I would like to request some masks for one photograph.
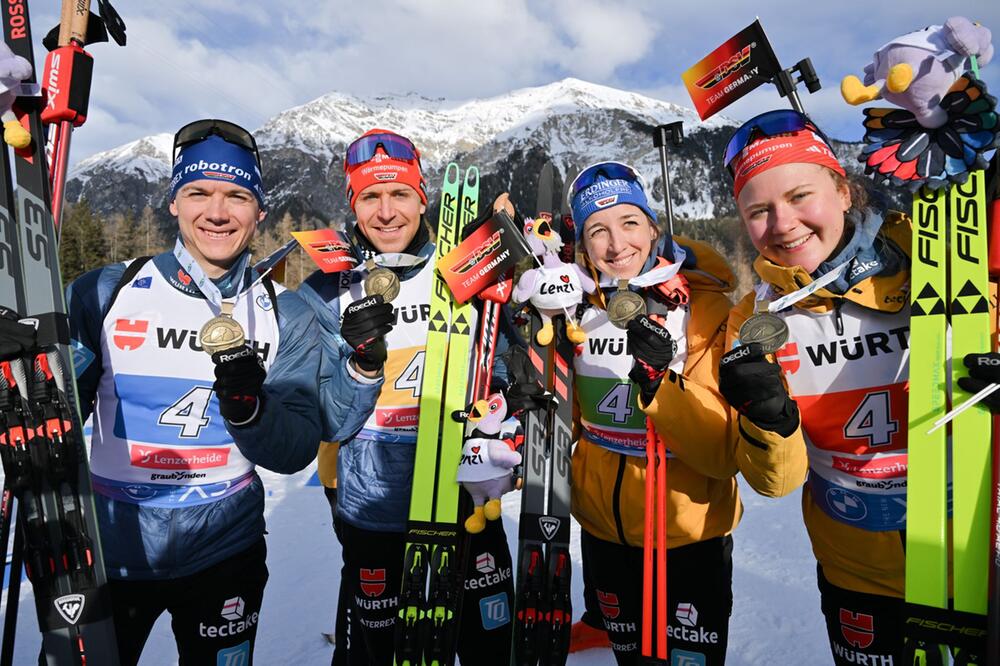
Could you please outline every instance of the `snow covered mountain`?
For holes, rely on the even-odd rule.
[[[491,194],[510,188],[515,200],[530,208],[535,202],[535,183],[541,164],[552,158],[561,175],[601,159],[616,158],[636,164],[650,183],[659,179],[659,161],[649,133],[656,125],[682,119],[688,138],[672,159],[670,175],[678,214],[701,219],[719,214],[728,203],[723,195],[728,187],[716,165],[720,147],[733,121],[719,117],[703,123],[692,110],[666,102],[574,79],[567,79],[544,86],[523,89],[492,98],[464,101],[425,98],[415,94],[360,97],[334,92],[279,114],[256,131],[271,197],[272,215],[288,212],[325,222],[346,216],[341,165],[347,143],[371,127],[391,128],[413,139],[423,152],[423,166],[432,191],[448,161],[480,165],[484,189]],[[147,204],[163,212],[170,169],[170,134],[158,134],[86,158],[72,169],[68,186],[70,201],[86,198],[97,212],[108,213],[130,208],[137,213]]]

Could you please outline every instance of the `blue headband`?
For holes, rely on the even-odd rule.
[[[577,242],[581,239],[586,220],[593,214],[600,210],[623,204],[631,204],[641,208],[655,224],[657,216],[649,206],[647,199],[640,182],[621,179],[606,179],[599,175],[597,180],[590,186],[578,193],[572,200],[572,210]]]
[[[184,147],[178,155],[174,164],[170,186],[170,200],[174,199],[178,190],[185,184],[195,181],[205,179],[229,182],[244,187],[254,195],[262,209],[265,207],[265,194],[259,169],[254,155],[236,144],[230,143],[218,136],[211,136],[201,141]]]

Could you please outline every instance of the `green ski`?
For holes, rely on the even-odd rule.
[[[962,360],[967,353],[981,353],[990,349],[985,203],[982,171],[975,171],[964,184],[933,192],[923,188],[914,198],[914,221],[911,306],[907,522],[906,541],[905,626],[908,640],[907,663],[921,666],[948,663],[948,649],[964,653],[963,664],[978,664],[973,655],[982,651],[985,629],[989,526],[990,415],[984,406],[977,405],[958,416],[951,425],[951,456],[944,427],[929,433],[936,420],[946,413],[948,394],[956,406],[969,397],[957,385],[957,379],[967,373]],[[953,607],[949,609],[949,570],[954,580]],[[946,350],[949,323],[951,331],[951,361]],[[953,557],[949,563],[949,542],[953,543]]]
[[[913,198],[914,225],[912,247],[910,345],[911,354],[908,417],[908,449],[905,594],[907,605],[906,627],[914,655],[913,664],[926,664],[933,644],[926,643],[917,629],[921,621],[921,610],[927,608],[946,609],[948,600],[947,521],[947,451],[944,429],[929,433],[934,423],[946,410],[947,385],[946,328],[947,194],[943,191],[932,192],[924,186]],[[913,362],[918,353],[921,362]]]
[[[963,616],[962,625],[971,629],[962,634],[976,639],[967,646],[954,644],[958,651],[967,653],[963,663],[985,665],[979,658],[984,652],[989,560],[991,457],[991,414],[981,402],[962,413],[952,423],[952,517],[954,610]],[[950,283],[952,292],[950,309],[952,330],[952,373],[954,404],[966,401],[970,395],[957,386],[958,377],[969,374],[962,360],[968,353],[982,353],[991,349],[988,295],[986,206],[984,171],[973,171],[966,183],[950,187],[951,252]]]
[[[430,315],[420,400],[419,425],[404,562],[404,570],[396,629],[396,665],[401,666],[436,666],[453,663],[457,623],[456,610],[459,596],[457,563],[459,486],[454,479],[461,455],[464,425],[447,416],[466,407],[468,390],[469,350],[471,345],[472,309],[470,305],[455,303],[444,279],[435,272],[430,297]],[[459,167],[451,162],[445,172],[437,234],[435,260],[439,260],[459,243],[464,224],[475,218],[478,202],[478,168],[468,168],[460,197]]]

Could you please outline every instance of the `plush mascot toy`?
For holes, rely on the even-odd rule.
[[[865,163],[865,171],[878,181],[915,190],[925,184],[934,189],[966,180],[970,171],[987,166],[982,154],[997,144],[996,99],[987,94],[985,86],[971,70],[974,57],[980,67],[989,63],[994,53],[989,30],[962,17],[951,17],[941,26],[932,26],[898,37],[878,49],[865,69],[864,84],[854,75],[845,77],[841,84],[842,97],[850,104],[857,105],[881,98],[897,105],[901,109],[865,108],[866,147],[859,159]]]
[[[574,263],[564,263],[558,255],[564,243],[547,219],[542,218],[535,220],[529,218],[525,220],[523,233],[531,252],[537,257],[541,257],[541,266],[529,270],[522,274],[513,292],[513,299],[518,303],[529,302],[541,316],[543,327],[536,333],[536,341],[541,345],[550,345],[554,336],[552,317],[566,314],[566,334],[569,340],[576,344],[582,343],[587,338],[584,332],[575,322],[573,314],[583,299],[584,292],[593,293],[596,287],[593,279]]]
[[[18,149],[27,147],[30,143],[31,139],[30,133],[22,126],[11,109],[19,93],[21,82],[32,75],[32,66],[25,58],[15,55],[6,43],[0,43],[0,119],[3,123],[4,131],[4,141],[9,145]]]
[[[466,531],[473,535],[485,529],[486,520],[496,520],[501,514],[501,496],[514,488],[513,469],[521,463],[522,457],[517,450],[523,442],[523,433],[517,419],[508,415],[508,406],[503,393],[496,393],[474,403],[467,418],[467,423],[474,428],[465,441],[457,475],[457,479],[473,498],[474,511],[465,522]]]

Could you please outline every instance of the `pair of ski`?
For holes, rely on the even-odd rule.
[[[451,418],[453,413],[465,410],[468,402],[468,382],[473,313],[471,303],[456,303],[443,277],[435,270],[432,280],[428,336],[425,350],[419,412],[419,424],[404,561],[404,569],[396,628],[395,665],[400,666],[438,666],[454,663],[464,570],[459,559],[459,485],[455,479],[463,445],[464,423]],[[446,169],[439,215],[435,255],[436,263],[461,241],[463,228],[477,217],[479,175],[477,167],[469,167],[461,182],[459,166],[451,162]]]
[[[565,325],[555,318],[556,337],[549,346],[537,344],[536,334],[542,325],[540,316],[529,306],[528,358],[535,377],[548,398],[544,408],[527,411],[524,416],[523,478],[519,527],[519,545],[515,568],[515,602],[512,659],[513,666],[561,666],[567,659],[572,621],[571,588],[570,527],[570,475],[572,444],[574,344],[565,336]],[[547,162],[540,175],[537,203],[538,215],[553,224],[559,219],[563,248],[563,261],[572,260],[574,247],[571,217],[558,215],[559,205],[554,205],[554,167]]]
[[[27,317],[21,320],[37,328],[37,345],[19,358],[0,362],[0,451],[5,473],[0,532],[5,550],[16,500],[16,525],[9,579],[3,645],[0,651],[0,664],[12,664],[22,563],[33,586],[44,662],[52,666],[118,663],[111,611],[93,503],[90,476],[74,382],[67,316],[58,261],[57,229],[52,216],[40,98],[21,97],[14,111],[32,138],[28,147],[15,152],[13,174],[6,144],[0,148],[0,306]],[[12,2],[4,14],[4,39],[13,52],[34,63],[27,1]]]
[[[987,222],[984,172],[974,171],[966,183],[935,191],[923,188],[914,196],[910,346],[910,366],[905,583],[907,652],[906,663],[921,666],[947,665],[949,650],[958,664],[986,666],[986,650],[987,579],[991,566],[991,416],[985,405],[978,404],[952,420],[950,443],[943,428],[928,432],[946,410],[948,395],[956,406],[970,397],[956,385],[958,378],[968,374],[963,362],[965,355],[991,350],[987,246]],[[949,607],[949,572],[953,580],[953,602]]]

